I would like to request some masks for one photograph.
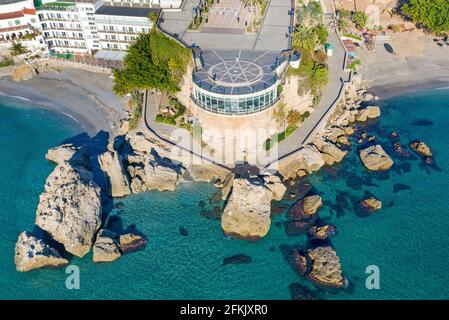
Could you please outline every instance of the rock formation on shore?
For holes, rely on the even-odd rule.
[[[15,248],[15,259],[16,270],[20,272],[25,272],[40,268],[55,268],[67,265],[69,261],[61,256],[56,249],[52,248],[42,240],[37,238],[24,230],[19,236]]]
[[[104,173],[108,185],[107,192],[109,196],[116,197],[123,197],[127,195],[131,194],[130,184],[128,179],[127,172],[124,167],[122,157],[116,152],[107,151],[98,157],[99,163],[101,168]]]
[[[384,171],[388,170],[392,167],[394,163],[393,161],[380,145],[373,145],[375,146],[370,146],[364,149],[360,150],[360,157],[363,164],[366,168],[372,171]]]
[[[368,106],[368,107],[361,109],[360,109],[356,118],[357,121],[362,121],[360,122],[366,121],[369,119],[374,119],[380,117],[381,111],[380,113],[380,108],[377,106]]]
[[[40,199],[36,214],[36,224],[42,229],[46,231],[57,241],[63,244],[66,250],[74,255],[81,257],[85,255],[90,250],[94,236],[101,224],[102,209],[100,195],[100,188],[92,181],[92,173],[81,167],[72,166],[69,162],[61,162],[54,170],[46,180],[45,191],[40,195]]]
[[[268,233],[271,223],[270,214],[271,208],[272,192],[264,185],[264,181],[258,177],[252,178],[239,178],[234,180],[231,194],[222,216],[222,227],[225,233],[231,236],[252,240],[256,240],[262,238]]]
[[[113,232],[109,230],[105,229],[101,229],[97,234],[94,246],[93,247],[93,262],[110,262],[115,260],[121,257],[121,254],[117,238],[117,235]]]
[[[87,169],[91,168],[90,167],[90,162],[87,147],[76,147],[71,144],[64,144],[57,147],[49,149],[46,155],[46,159],[57,164],[59,164],[65,161],[69,162],[74,165],[81,166]]]

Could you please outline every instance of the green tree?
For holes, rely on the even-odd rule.
[[[152,32],[156,32],[157,31],[157,27],[158,13],[154,12],[151,12],[148,14],[148,18],[152,24]]]
[[[21,44],[23,43],[17,42],[13,42],[10,49],[10,52],[12,56],[17,56],[26,53],[28,50]]]
[[[120,96],[137,91],[149,89],[155,89],[162,92],[173,93],[179,91],[178,85],[184,74],[190,61],[190,50],[182,46],[159,32],[153,33],[141,34],[129,49],[124,61],[124,70],[114,70],[114,92]]]
[[[351,15],[351,19],[356,25],[358,29],[365,29],[368,21],[368,17],[365,13],[360,11],[356,11]]]
[[[415,23],[420,24],[431,31],[437,34],[449,31],[449,1],[445,0],[410,0],[409,3],[405,3],[401,8],[402,13],[413,20]]]
[[[313,28],[313,30],[317,37],[320,44],[323,45],[325,44],[329,35],[329,33],[327,27],[323,24],[319,24]]]
[[[309,54],[313,52],[319,41],[318,36],[313,29],[308,27],[299,25],[294,31],[292,35],[292,43],[294,48],[300,50],[304,54]]]

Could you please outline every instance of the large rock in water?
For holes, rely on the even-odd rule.
[[[42,229],[46,231],[57,241],[63,244],[66,250],[74,255],[81,257],[88,253],[92,245],[93,238],[101,224],[101,218],[102,210],[101,206],[100,189],[92,180],[92,173],[81,167],[75,167],[66,161],[57,166],[47,179],[45,186],[45,191],[40,195],[40,199],[36,213],[36,224]]]
[[[114,197],[122,197],[131,194],[130,184],[128,179],[127,172],[124,167],[121,156],[116,152],[106,151],[105,153],[101,154],[98,158],[99,163],[101,168],[105,175],[108,185],[108,195]]]
[[[333,248],[329,246],[324,246],[308,250],[308,256],[311,262],[311,266],[310,271],[307,276],[309,279],[319,285],[327,287],[342,288],[346,287],[347,283],[342,273],[340,261]]]
[[[432,157],[432,153],[431,149],[427,146],[427,144],[421,141],[416,141],[409,144],[410,148],[420,155],[426,157]]]
[[[33,236],[29,233],[25,231],[20,234],[15,248],[15,259],[16,270],[20,272],[25,272],[40,268],[54,268],[63,266],[68,264],[70,262],[61,256],[58,251],[46,244],[44,241]]]
[[[120,235],[119,241],[120,245],[121,252],[124,254],[140,250],[144,248],[147,244],[147,240],[142,237],[142,236],[131,233],[127,233],[127,234]]]
[[[109,230],[105,229],[101,229],[97,234],[95,243],[93,247],[93,262],[110,262],[120,258],[121,254],[118,243],[117,239],[117,235],[113,232]]]
[[[362,162],[366,168],[372,171],[384,171],[388,170],[392,167],[394,163],[393,161],[380,145],[374,145],[361,150],[360,151],[360,157]]]
[[[309,196],[304,198],[302,203],[303,207],[303,211],[306,216],[311,216],[315,215],[317,211],[321,208],[322,204],[322,198],[318,195],[312,195],[314,196]]]
[[[226,234],[240,238],[252,240],[256,240],[265,236],[268,232],[271,224],[270,215],[272,195],[271,191],[265,187],[262,180],[258,178],[250,178],[248,179],[240,178],[234,180],[232,193],[222,215],[222,228]]]
[[[135,193],[151,190],[168,191],[174,191],[182,174],[182,166],[173,162],[167,158],[162,158],[154,152],[150,154],[143,154],[135,156],[128,167],[128,171],[131,176],[131,190]],[[131,157],[127,159],[130,161]]]
[[[82,166],[88,169],[90,168],[90,162],[87,147],[76,147],[71,144],[64,144],[57,147],[49,149],[46,155],[46,159],[53,162],[57,164],[67,161],[74,165]]]

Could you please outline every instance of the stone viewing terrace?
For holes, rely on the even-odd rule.
[[[280,52],[289,48],[289,30],[292,18],[289,13],[292,5],[292,0],[269,0],[265,13],[261,20],[261,24],[256,33],[246,32],[249,27],[250,30],[250,17],[252,13],[247,10],[249,9],[241,6],[240,0],[221,0],[208,10],[210,10],[207,23],[203,23],[201,27],[197,30],[189,30],[193,17],[193,12],[194,0],[186,0],[183,5],[182,10],[178,12],[162,12],[159,24],[160,29],[171,35],[190,46],[195,45],[205,49],[234,49],[275,51]],[[245,21],[248,21],[248,27],[245,27]],[[238,15],[240,19],[237,21]]]

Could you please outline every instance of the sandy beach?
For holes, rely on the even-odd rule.
[[[65,69],[60,72],[45,73],[36,76],[31,80],[16,82],[11,80],[9,76],[4,76],[0,78],[0,94],[25,98],[32,101],[34,106],[39,106],[63,113],[77,121],[84,130],[91,136],[102,130],[113,134],[117,131],[119,124],[119,120],[124,116],[126,109],[124,100],[112,93],[112,88],[113,82],[112,78],[105,74],[88,72],[88,71],[72,69]]]
[[[385,50],[383,43],[378,43],[373,51],[369,51],[362,45],[360,49],[357,49],[357,55],[362,61],[362,65],[360,71],[363,77],[368,80],[374,93],[382,98],[387,98],[415,91],[428,89],[449,87],[449,46],[440,47],[433,41],[434,36],[424,34],[420,31],[416,30],[415,31],[392,34],[392,41],[387,42],[393,47],[395,53],[391,54]]]

